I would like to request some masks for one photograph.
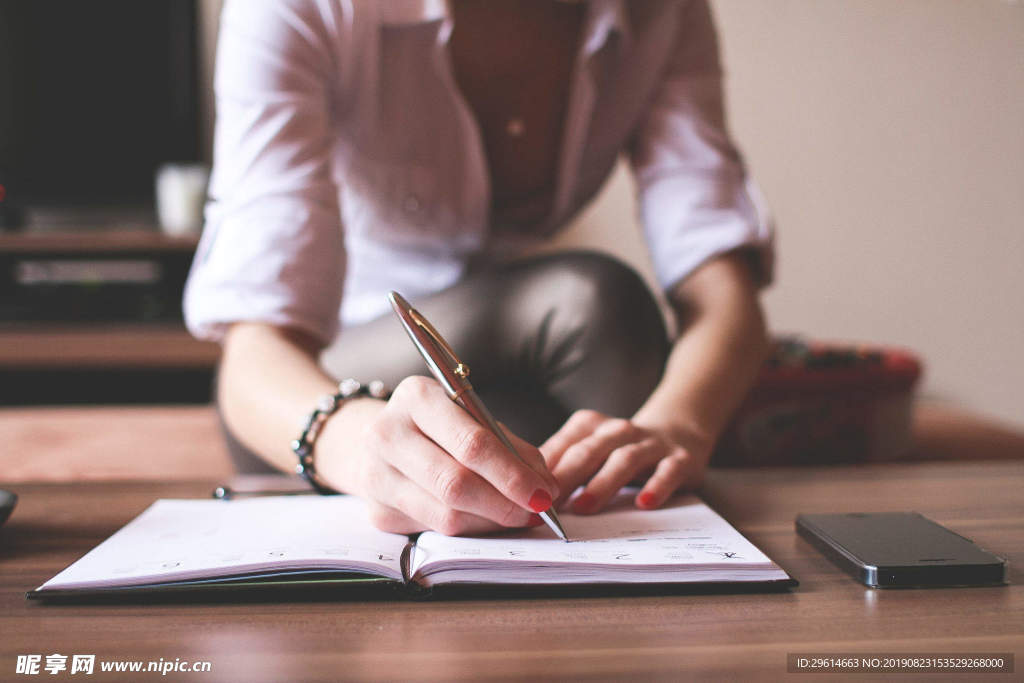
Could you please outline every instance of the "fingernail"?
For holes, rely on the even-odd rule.
[[[540,526],[544,523],[540,516],[536,514],[530,516],[527,526],[531,527],[535,527]]]
[[[584,514],[589,513],[593,510],[596,501],[593,495],[588,493],[582,493],[574,500],[573,507],[574,511]]]
[[[651,508],[655,507],[657,503],[657,499],[654,493],[648,491],[640,494],[637,498],[637,503],[642,507],[647,508]]]
[[[538,489],[532,495],[528,503],[529,508],[537,513],[546,511],[551,507],[552,499],[549,493],[542,489]]]

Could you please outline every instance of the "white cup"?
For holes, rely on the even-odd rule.
[[[178,237],[198,234],[202,228],[204,207],[209,176],[209,170],[204,164],[194,163],[168,163],[159,167],[156,176],[156,207],[160,227],[165,234]]]

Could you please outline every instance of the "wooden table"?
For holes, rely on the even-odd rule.
[[[168,481],[186,479],[225,479],[233,472],[213,405],[89,405],[85,406],[38,406],[0,407],[0,482],[71,482],[117,480]],[[913,426],[914,449],[900,457],[905,460],[1024,459],[1024,432],[936,402],[920,402],[916,407]]]
[[[206,495],[213,482],[45,484],[10,484],[22,500],[0,535],[0,680],[34,678],[14,675],[17,655],[94,654],[101,660],[209,661],[210,673],[172,674],[167,680],[257,680],[418,679],[465,680],[506,678],[701,679],[781,678],[787,674],[787,653],[1014,653],[1016,673],[987,676],[986,680],[1020,680],[1024,667],[1024,497],[1024,461],[876,464],[850,467],[713,471],[703,497],[802,583],[789,593],[423,602],[263,602],[232,604],[47,606],[26,602],[23,592],[42,583],[160,497]],[[796,512],[917,510],[1007,557],[1011,563],[1009,587],[915,590],[869,590],[845,576],[793,532]],[[149,680],[151,674],[107,674],[110,680]],[[92,677],[61,675],[68,679],[103,680],[98,670]]]

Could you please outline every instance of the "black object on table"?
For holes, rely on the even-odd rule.
[[[17,496],[13,493],[0,489],[0,524],[2,524],[10,515],[14,508],[17,501]]]

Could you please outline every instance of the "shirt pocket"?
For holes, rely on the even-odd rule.
[[[444,173],[437,167],[415,162],[384,161],[360,154],[348,167],[342,180],[343,204],[348,222],[347,229],[356,234],[384,243],[414,247],[437,246],[456,233],[455,213],[443,180]]]

